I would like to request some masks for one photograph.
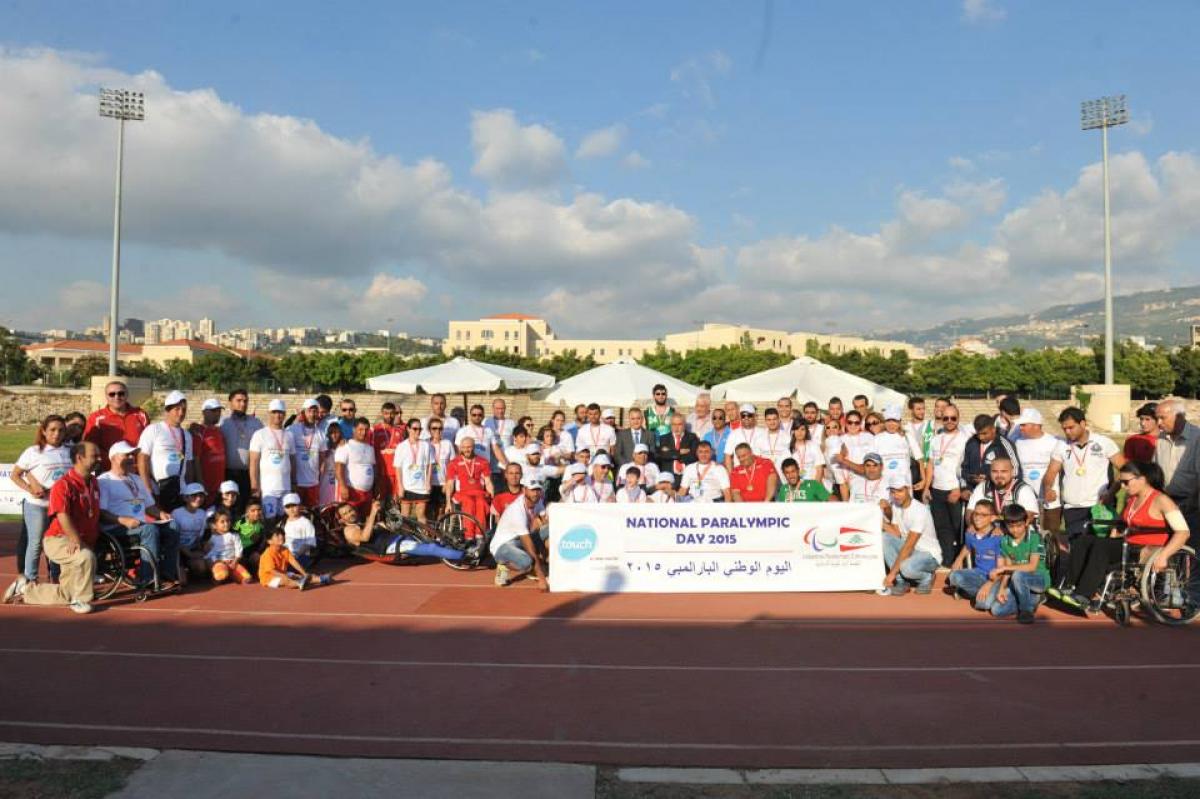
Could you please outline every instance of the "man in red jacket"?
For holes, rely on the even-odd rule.
[[[123,440],[136,447],[142,432],[149,424],[148,416],[141,410],[129,404],[127,399],[128,391],[126,384],[115,379],[105,386],[106,405],[89,415],[84,430],[84,439],[97,445],[99,453],[99,471],[104,472],[110,468],[107,454],[111,446],[118,441]]]
[[[219,497],[219,487],[225,478],[226,458],[224,437],[219,426],[223,407],[218,399],[210,398],[202,404],[202,424],[193,424],[190,429],[196,444],[196,455],[199,466],[197,475],[204,486],[209,504],[215,503]]]

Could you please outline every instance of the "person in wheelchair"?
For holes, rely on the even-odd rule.
[[[384,528],[377,528],[376,523],[382,504],[376,499],[372,504],[365,523],[359,524],[357,510],[349,503],[338,506],[336,513],[337,523],[341,525],[342,537],[355,548],[357,554],[377,559],[392,556],[424,557],[457,560],[463,557],[464,553],[456,549],[418,540],[415,536],[392,532]]]
[[[101,529],[118,538],[138,543],[156,559],[162,587],[173,587],[178,581],[179,547],[180,535],[171,515],[157,507],[153,496],[133,471],[136,449],[123,440],[115,443],[109,449],[110,470],[97,477],[100,499],[100,515]],[[143,567],[142,581],[149,580],[150,569],[148,565]]]
[[[1101,598],[1096,596],[1109,572],[1121,563],[1124,544],[1138,547],[1138,559],[1156,572],[1167,568],[1170,558],[1188,542],[1189,527],[1175,502],[1163,492],[1164,484],[1162,468],[1156,464],[1128,461],[1119,468],[1119,481],[1126,491],[1126,502],[1119,524],[1114,524],[1106,537],[1101,534],[1080,536],[1072,543],[1070,566],[1066,582],[1061,589],[1052,589],[1049,593],[1068,606],[1094,614],[1101,613]],[[1124,528],[1124,536],[1117,532],[1118,528]]]

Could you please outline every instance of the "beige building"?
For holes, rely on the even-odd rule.
[[[658,339],[559,339],[544,319],[513,312],[470,321],[451,321],[443,347],[445,354],[479,347],[535,358],[549,357],[572,350],[581,356],[591,355],[597,362],[606,363],[624,357],[639,359],[656,350],[659,344]],[[693,350],[741,346],[744,342],[754,349],[796,356],[804,355],[809,340],[816,340],[819,345],[828,345],[835,354],[855,350],[879,350],[885,357],[898,350],[906,351],[913,360],[927,357],[921,348],[903,342],[874,340],[857,337],[786,331],[722,323],[704,323],[700,329],[666,334],[660,341],[667,351],[685,354]]]
[[[243,358],[250,357],[270,357],[259,353],[222,347],[192,339],[178,339],[155,344],[140,345],[132,344],[118,344],[118,363],[150,361],[162,366],[173,360],[182,360],[190,364],[209,355],[223,353]],[[29,357],[40,365],[52,371],[63,371],[71,369],[76,362],[85,357],[108,357],[108,342],[65,339],[29,345],[23,348]]]

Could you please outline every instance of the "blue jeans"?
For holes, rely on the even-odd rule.
[[[533,565],[533,560],[525,550],[518,538],[501,545],[495,553],[494,557],[497,563],[505,565],[518,572],[528,571]]]
[[[995,601],[990,608],[992,614],[997,617],[1011,616],[1019,611],[1026,611],[1033,612],[1042,599],[1042,595],[1046,588],[1045,578],[1037,572],[1013,572],[1010,578],[1007,597],[1003,602]]]
[[[26,500],[23,504],[23,515],[26,531],[26,544],[24,553],[23,574],[29,580],[34,581],[38,578],[43,539],[45,531],[48,525],[48,508]]]
[[[981,570],[972,568],[970,569],[960,569],[952,571],[948,577],[948,582],[955,588],[974,603],[978,592],[988,580],[988,575]]]
[[[927,589],[932,587],[936,570],[940,564],[933,556],[927,553],[914,550],[905,561],[900,564],[898,578],[915,584],[919,589]],[[904,539],[908,536],[899,537],[884,533],[883,538],[883,544],[885,565],[890,572],[895,563],[903,546]]]
[[[178,531],[173,523],[144,523],[138,527],[130,529],[120,525],[106,526],[106,531],[118,538],[127,538],[131,541],[135,541],[147,550],[153,558],[159,569],[159,575],[162,580],[177,581],[178,575],[180,540]],[[150,581],[149,567],[143,567],[139,576],[142,581]]]

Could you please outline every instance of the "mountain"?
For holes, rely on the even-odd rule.
[[[934,350],[952,346],[963,337],[978,338],[998,349],[1080,346],[1085,341],[1104,335],[1103,300],[1091,302],[1058,305],[1030,314],[952,320],[932,328],[879,332],[876,337],[904,341]],[[1149,347],[1160,344],[1170,347],[1189,344],[1191,340],[1191,325],[1200,324],[1200,285],[1165,290],[1147,291],[1114,297],[1114,333],[1117,340],[1142,336]]]

